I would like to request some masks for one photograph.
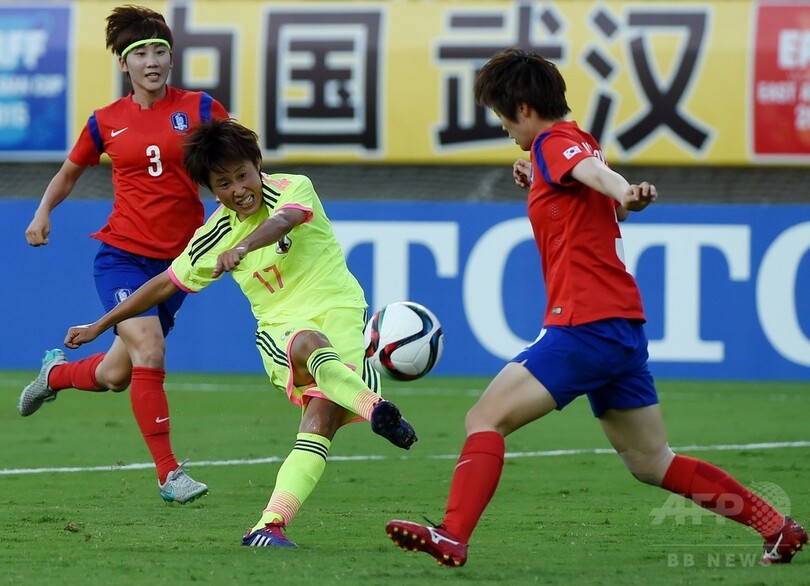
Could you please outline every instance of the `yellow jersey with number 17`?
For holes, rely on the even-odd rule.
[[[282,323],[321,315],[330,309],[340,307],[365,309],[367,305],[362,288],[347,267],[344,255],[327,216],[309,178],[301,175],[262,174],[264,208],[241,222],[237,217],[237,213],[221,205],[197,232],[181,254],[172,263],[169,273],[174,283],[184,291],[197,293],[214,281],[211,276],[219,254],[233,248],[278,209],[293,207],[309,213],[307,220],[294,228],[278,242],[248,253],[231,273],[249,301],[259,326]]]

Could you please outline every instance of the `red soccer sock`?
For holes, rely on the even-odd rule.
[[[764,536],[773,535],[783,526],[784,516],[759,496],[751,492],[723,470],[707,462],[694,458],[676,455],[666,473],[662,483],[662,488],[689,498],[706,509],[753,528]]]
[[[130,389],[130,396],[133,413],[156,465],[158,477],[161,483],[165,482],[167,474],[179,466],[171,448],[170,435],[169,409],[164,387],[165,369],[138,367],[133,367]]]
[[[449,533],[463,542],[467,543],[481,516],[493,496],[498,484],[503,466],[505,450],[504,437],[499,433],[493,431],[474,433],[467,437],[454,471],[443,524]]]
[[[48,378],[48,385],[52,390],[57,391],[69,388],[74,388],[80,390],[97,392],[106,390],[101,387],[96,380],[95,371],[99,364],[105,357],[106,353],[98,353],[78,361],[56,366],[51,369]]]

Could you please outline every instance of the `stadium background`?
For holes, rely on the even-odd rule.
[[[266,145],[266,167],[312,176],[374,306],[392,283],[409,282],[408,294],[440,313],[449,341],[437,374],[493,372],[504,360],[480,342],[499,342],[490,328],[500,315],[521,339],[535,334],[540,307],[536,253],[527,238],[523,195],[511,181],[509,167],[519,152],[468,100],[472,71],[496,49],[514,44],[536,48],[559,62],[568,80],[574,117],[589,128],[599,127],[609,162],[630,178],[648,177],[659,185],[663,201],[622,226],[647,305],[652,361],[673,447],[716,463],[807,526],[810,491],[804,459],[810,374],[810,207],[807,201],[809,146],[805,123],[810,2],[783,4],[736,0],[708,2],[474,1],[310,2],[238,1],[142,2],[165,13],[177,36],[175,72],[220,97],[230,95],[235,117],[285,145]],[[92,109],[114,100],[123,90],[112,58],[103,48],[103,19],[119,1],[0,2],[0,215],[8,222],[0,237],[6,267],[0,282],[0,311],[6,331],[0,354],[0,443],[4,448],[0,470],[1,582],[27,584],[334,584],[673,584],[807,584],[806,551],[787,567],[756,568],[762,545],[759,535],[630,479],[582,401],[509,436],[503,481],[475,534],[469,563],[456,573],[395,550],[381,530],[388,519],[440,515],[464,431],[464,416],[489,378],[438,375],[384,387],[419,431],[420,443],[407,454],[373,437],[366,425],[349,426],[333,446],[326,474],[290,530],[300,549],[268,552],[238,546],[243,530],[265,502],[300,418],[280,393],[268,393],[253,342],[253,322],[247,305],[228,279],[188,300],[169,343],[167,390],[172,405],[174,449],[211,488],[211,496],[180,508],[156,498],[152,465],[125,394],[66,393],[34,417],[21,418],[15,408],[20,389],[34,377],[43,348],[58,346],[67,326],[94,318],[99,309],[90,271],[97,243],[86,236],[105,222],[111,203],[109,166],[88,169],[69,199],[54,212],[51,245],[32,250],[22,236],[39,199]],[[375,83],[324,87],[321,111],[312,112],[314,80],[304,75],[296,83],[266,84],[269,56],[279,72],[307,69],[310,54],[335,32],[342,48],[328,66],[357,72],[363,63],[376,63]],[[346,142],[347,112],[365,112],[354,89],[376,87],[375,145]],[[346,47],[368,47],[368,29],[345,20],[358,12],[379,16],[379,59],[355,58]],[[647,141],[627,148],[616,139],[650,113]],[[354,238],[371,233],[382,242],[376,256]],[[330,119],[343,95],[355,96],[342,118]],[[441,142],[452,124],[467,141]],[[266,126],[292,112],[277,134]],[[229,37],[227,57],[210,49]],[[269,32],[282,22],[292,23],[283,35]],[[693,135],[678,120],[707,133]],[[399,255],[408,241],[408,263]]]
[[[164,13],[176,34],[174,84],[208,91],[261,136],[267,168],[309,175],[337,222],[381,222],[382,228],[407,219],[409,228],[429,227],[438,217],[458,223],[457,268],[442,281],[435,259],[412,250],[404,294],[435,309],[449,333],[447,353],[437,371],[444,374],[489,374],[504,360],[486,346],[486,325],[471,323],[463,267],[492,221],[521,217],[523,194],[512,185],[510,164],[519,153],[491,115],[471,103],[470,88],[475,69],[499,48],[520,44],[556,60],[568,81],[572,116],[598,136],[612,165],[631,179],[649,178],[661,188],[662,205],[632,221],[697,230],[700,243],[712,243],[719,226],[742,231],[751,251],[736,270],[726,250],[718,259],[712,244],[702,246],[696,321],[665,358],[656,354],[657,340],[671,336],[669,298],[688,297],[691,280],[678,273],[683,289],[666,282],[671,263],[664,254],[646,252],[638,261],[639,278],[649,310],[652,364],[657,373],[674,377],[810,379],[810,281],[807,188],[810,171],[810,77],[807,35],[810,4],[737,1],[698,4],[678,1],[649,3],[572,1],[563,3],[492,2],[227,2],[189,2],[142,2]],[[103,19],[116,2],[81,1],[36,5],[0,5],[0,43],[5,49],[0,67],[0,209],[13,223],[0,240],[13,264],[0,290],[4,316],[23,336],[0,359],[2,368],[28,368],[44,346],[58,343],[67,325],[94,317],[98,307],[89,272],[94,246],[85,236],[100,226],[110,207],[110,166],[88,169],[71,196],[55,213],[51,250],[31,251],[21,237],[37,201],[93,108],[109,103],[127,89],[103,43]],[[258,370],[249,311],[227,285],[187,304],[170,348],[169,368],[184,370]],[[536,333],[537,318],[543,302],[536,299],[536,253],[524,242],[501,262],[504,322],[525,342]],[[769,300],[787,300],[788,311],[765,320],[757,274],[770,258],[769,275],[787,276]],[[373,309],[389,299],[377,293],[374,256],[360,249],[349,261],[368,291]],[[223,306],[232,306],[239,323],[225,333],[201,327]],[[789,233],[798,252],[780,267],[767,253]],[[201,352],[198,339],[217,334],[215,348]],[[701,346],[716,342],[712,357],[700,357]],[[436,279],[417,284],[413,277],[427,274]]]

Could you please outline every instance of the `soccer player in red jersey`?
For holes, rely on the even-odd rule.
[[[531,161],[517,160],[512,169],[516,184],[528,189],[528,214],[541,258],[547,296],[544,326],[538,338],[501,370],[466,416],[467,437],[455,468],[443,520],[437,527],[399,520],[390,521],[385,528],[390,538],[405,549],[427,552],[443,565],[460,566],[466,562],[469,538],[499,484],[505,452],[505,436],[565,405],[584,394],[610,442],[632,475],[642,482],[688,497],[704,508],[756,529],[765,539],[764,564],[789,562],[809,539],[805,530],[716,466],[695,458],[674,454],[669,446],[654,383],[647,364],[648,354],[641,297],[635,280],[625,269],[618,221],[656,201],[656,188],[648,182],[633,184],[607,166],[597,140],[564,117],[570,112],[565,97],[565,81],[555,66],[539,55],[512,48],[495,55],[477,74],[474,90],[476,102],[492,109],[520,148],[531,153]]]
[[[102,241],[94,263],[96,286],[105,310],[110,310],[154,276],[163,272],[183,249],[204,219],[204,210],[197,185],[188,176],[183,165],[182,143],[188,131],[211,119],[228,119],[226,108],[206,93],[182,90],[166,85],[172,65],[173,35],[162,15],[148,8],[129,5],[115,8],[106,20],[106,45],[118,58],[120,68],[132,84],[132,91],[125,97],[93,112],[64,164],[50,182],[26,232],[27,242],[34,247],[48,244],[51,211],[67,198],[87,166],[99,164],[101,153],[106,153],[112,161],[114,201],[108,223],[91,236]],[[55,400],[59,391],[71,388],[89,391],[122,391],[129,387],[132,410],[156,465],[160,495],[164,500],[185,503],[208,492],[207,486],[190,478],[174,456],[170,441],[169,405],[162,386],[165,376],[165,338],[186,295],[180,292],[162,304],[118,325],[114,341],[109,350],[69,364],[62,350],[47,351],[38,377],[21,392],[19,410],[24,417],[32,414],[45,402]]]

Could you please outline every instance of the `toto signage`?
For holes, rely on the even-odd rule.
[[[644,297],[652,372],[659,377],[693,379],[810,380],[810,206],[698,205],[655,205],[622,223],[624,257],[628,270],[635,275]],[[365,289],[371,311],[395,300],[413,300],[429,307],[441,320],[445,334],[444,355],[433,372],[448,375],[491,375],[541,332],[545,300],[540,264],[523,204],[488,204],[409,202],[324,202],[350,267]],[[48,247],[29,248],[17,232],[0,233],[14,279],[0,286],[0,306],[15,309],[5,314],[8,327],[22,334],[0,354],[0,368],[30,369],[36,366],[43,349],[60,345],[68,326],[93,320],[101,311],[90,272],[98,242],[85,237],[105,222],[109,209],[107,202],[69,201],[59,207],[61,229]],[[261,362],[254,346],[255,325],[249,306],[233,281],[227,276],[185,302],[168,342],[168,365],[175,371],[261,372]],[[0,201],[0,211],[17,226],[25,226],[37,202]],[[107,339],[70,353],[73,358],[96,351]],[[22,296],[11,283],[38,283]],[[57,294],[61,303],[49,302]]]

